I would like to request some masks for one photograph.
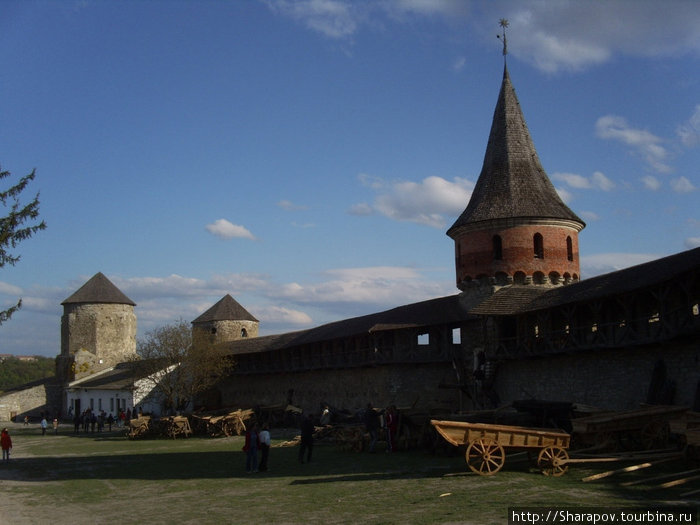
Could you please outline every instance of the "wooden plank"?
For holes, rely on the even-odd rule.
[[[663,483],[658,488],[669,488],[687,483],[688,482],[700,479],[700,475],[694,475],[696,476],[691,476]]]
[[[581,480],[584,482],[594,481],[622,473],[632,472],[657,465],[666,462],[675,460],[678,458],[674,457],[655,461],[650,461],[636,465],[632,465],[619,469],[611,470],[585,477]],[[620,458],[608,458],[616,461],[620,461]],[[582,461],[591,461],[585,459]]]
[[[700,473],[700,469],[695,469],[682,472],[668,474],[650,478],[622,483],[621,486],[632,486],[645,483],[649,483],[674,478],[678,476],[685,476]]]

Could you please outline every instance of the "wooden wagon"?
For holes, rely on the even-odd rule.
[[[521,450],[539,450],[537,464],[545,475],[562,476],[568,469],[569,456],[567,450],[570,443],[570,437],[568,433],[558,430],[526,428],[526,427],[452,421],[431,420],[431,423],[448,442],[456,446],[467,445],[465,457],[470,469],[480,475],[492,475],[499,471],[505,463],[506,449]]]
[[[575,438],[583,444],[604,448],[639,449],[646,450],[667,447],[671,421],[682,418],[688,408],[676,406],[655,405],[632,410],[605,413],[572,420],[572,432]]]

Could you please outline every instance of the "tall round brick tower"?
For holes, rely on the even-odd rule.
[[[215,344],[252,337],[257,337],[259,321],[237,302],[231,295],[228,294],[192,322],[192,336],[194,345],[209,344]]]
[[[500,94],[495,110],[482,170],[467,207],[447,232],[455,243],[456,285],[462,290],[477,283],[501,285],[514,284],[558,285],[580,280],[578,233],[586,226],[584,222],[561,200],[541,165],[508,73],[505,66]]]
[[[137,320],[134,311],[135,303],[124,294],[100,272],[95,275],[73,294],[62,302],[64,310],[61,320],[61,353],[57,358],[57,376],[66,382],[81,378],[134,357],[136,353],[136,342]]]

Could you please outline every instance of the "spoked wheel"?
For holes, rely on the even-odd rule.
[[[542,449],[538,455],[537,465],[541,470],[544,475],[557,477],[563,475],[568,469],[566,462],[569,458],[569,456],[566,450],[555,446],[551,446]]]
[[[480,475],[492,475],[496,473],[503,467],[505,460],[505,451],[501,445],[488,438],[482,438],[470,442],[466,452],[466,460],[469,467],[472,471]]]

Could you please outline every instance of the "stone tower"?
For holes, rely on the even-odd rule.
[[[493,117],[492,125],[481,172],[467,207],[447,232],[455,243],[456,285],[463,291],[473,283],[485,282],[496,285],[517,284],[557,285],[580,280],[578,234],[586,225],[561,200],[541,165],[508,73],[505,66],[500,93]]]
[[[136,355],[136,342],[137,320],[134,311],[135,303],[126,296],[110,281],[101,273],[97,273],[72,295],[63,301],[64,312],[61,321],[61,353],[57,359],[57,376],[67,382],[81,378],[129,359]]]
[[[231,295],[227,294],[215,304],[192,322],[192,332],[193,342],[195,346],[203,344],[215,344],[237,340],[250,337],[257,337],[259,321],[237,302]]]

